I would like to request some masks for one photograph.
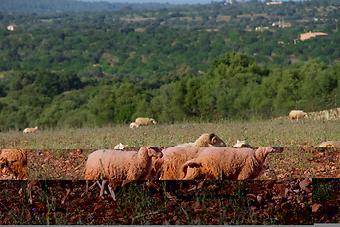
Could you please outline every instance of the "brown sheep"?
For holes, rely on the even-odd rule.
[[[133,122],[131,122],[129,127],[132,128],[138,128],[140,126],[145,126],[153,124],[157,124],[157,122],[152,118],[143,117],[139,117]]]
[[[322,148],[327,147],[340,148],[340,141],[325,141],[327,142],[322,142],[322,143],[317,146],[319,147],[324,147]]]
[[[34,133],[38,130],[38,126],[37,126],[33,128],[25,128],[23,131],[24,134],[30,133]]]
[[[220,147],[226,147],[226,145],[223,140],[213,133],[204,133],[193,143],[189,143],[177,145],[176,147],[186,147],[190,146],[199,147],[207,147],[211,146]]]
[[[157,179],[164,180],[175,180],[181,178],[181,173],[180,169],[181,165],[185,163],[188,160],[193,158],[197,156],[199,147],[207,147],[211,146],[220,147],[224,147],[227,145],[218,136],[213,133],[207,134],[209,133],[204,133],[193,143],[182,144],[175,147],[170,147],[164,150],[163,151],[163,158],[154,161],[154,168],[152,171],[152,176]]]
[[[27,152],[26,150],[16,149],[1,149],[0,158],[0,169],[2,169],[6,167],[10,172],[14,174],[14,176],[18,179],[23,179],[27,178],[28,175],[27,170]]]
[[[290,110],[289,116],[288,114],[289,119],[294,120],[295,118],[298,122],[299,119],[302,119],[308,116],[307,113],[301,110],[292,110],[291,112]]]
[[[253,179],[259,176],[262,170],[264,161],[269,153],[278,152],[282,152],[284,148],[262,147],[255,150],[248,148],[228,148],[211,147],[207,148],[202,148],[197,157],[186,162],[181,168],[184,175],[184,180],[190,180],[199,178],[210,179],[231,179],[238,180]]]
[[[115,199],[113,191],[115,187],[118,183],[123,182],[123,185],[131,181],[138,180],[145,180],[150,174],[152,167],[152,157],[161,158],[163,155],[159,148],[151,147],[141,147],[138,152],[136,151],[107,150],[97,150],[90,154],[86,163],[84,180],[97,180],[102,178],[105,179],[101,187],[100,197],[103,197],[105,182],[109,180],[113,189],[111,194],[114,200]]]

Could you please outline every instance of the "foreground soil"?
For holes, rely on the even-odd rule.
[[[27,182],[23,181],[0,181],[0,224],[312,224],[314,220],[312,215],[313,197],[313,187],[311,179],[297,179],[282,181],[166,181],[136,182],[126,186],[117,188],[116,193],[117,201],[113,201],[109,195],[105,195],[104,199],[99,199],[99,192],[98,187],[85,194],[86,181],[37,181],[32,189],[33,195],[33,204],[28,203]],[[336,221],[333,216],[340,214],[338,213],[332,216],[326,215],[322,222]],[[62,205],[62,200],[66,194],[67,188],[72,190]]]

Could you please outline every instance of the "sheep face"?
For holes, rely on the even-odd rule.
[[[282,153],[283,151],[283,147],[259,147],[255,152],[255,156],[257,160],[261,163],[265,163],[264,162],[266,158],[269,153]]]
[[[153,124],[157,124],[157,123],[152,117],[150,120]]]
[[[148,150],[148,155],[149,157],[153,157],[158,158],[158,159],[163,157],[162,149],[161,149],[157,147],[149,147]]]
[[[219,147],[226,147],[226,145],[222,139],[221,139],[216,135],[212,133],[213,134],[209,134],[209,138],[210,142],[209,144],[210,146]]]

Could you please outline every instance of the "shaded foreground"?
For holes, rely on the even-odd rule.
[[[115,203],[107,194],[103,200],[98,198],[99,192],[98,187],[86,194],[82,194],[86,185],[85,181],[42,181],[33,188],[33,205],[29,204],[25,181],[0,181],[0,224],[309,224],[313,223],[312,209],[313,203],[312,199],[315,188],[310,179],[296,179],[281,181],[154,181],[150,183],[142,182],[135,182],[122,188],[117,189],[117,199]],[[66,193],[66,188],[70,188],[71,192],[63,205],[61,201]],[[333,216],[325,216],[322,222],[336,221]]]

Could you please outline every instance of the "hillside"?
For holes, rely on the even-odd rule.
[[[182,121],[265,118],[286,115],[290,109],[302,109],[309,112],[338,107],[340,102],[339,49],[340,33],[337,29],[339,1],[327,1],[289,2],[275,7],[257,2],[241,3],[225,6],[218,4],[185,6],[156,10],[137,10],[127,8],[114,12],[77,12],[41,14],[0,13],[0,130],[17,129],[37,125],[44,127],[74,127],[97,126],[128,122],[140,115],[152,116],[163,123]],[[309,30],[328,34],[306,40],[298,40],[299,36]],[[7,26],[13,22],[16,26],[14,31],[7,30]]]

